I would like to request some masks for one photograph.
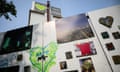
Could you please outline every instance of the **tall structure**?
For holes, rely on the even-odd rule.
[[[45,23],[50,20],[50,21],[58,20],[59,19],[62,18],[62,15],[61,15],[61,9],[60,8],[56,8],[56,7],[50,6],[50,2],[49,1],[47,1],[47,4],[39,3],[38,2],[33,2],[33,4],[32,4],[32,9],[30,10],[30,12],[29,12],[29,20],[28,23],[29,25],[32,25],[32,24],[42,24]],[[47,18],[47,17],[49,17]],[[48,18],[50,18],[48,19]]]
[[[51,21],[50,20],[50,1],[47,1],[47,22]]]
[[[84,13],[69,17],[60,19],[55,21],[46,22],[47,20],[43,14],[46,7],[44,5],[36,4],[34,3],[36,7],[42,11],[38,12],[37,13],[37,9],[34,13],[33,9],[30,14],[31,15],[30,20],[30,25],[26,27],[21,28],[14,30],[9,31],[2,33],[0,33],[0,72],[10,72],[8,71],[17,72],[120,72],[120,19],[119,21],[120,13],[120,5],[102,9],[86,13]],[[52,12],[52,7],[51,9],[51,14]],[[39,13],[43,11],[43,13]]]

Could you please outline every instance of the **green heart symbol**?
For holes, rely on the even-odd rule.
[[[50,68],[57,63],[55,61],[56,57],[55,54],[57,50],[57,43],[53,42],[49,43],[47,46],[43,47],[39,47],[31,48],[30,53],[30,60],[34,68],[35,68],[39,71],[37,72],[43,72],[41,71],[45,72],[49,72]],[[41,58],[39,61],[38,58]]]

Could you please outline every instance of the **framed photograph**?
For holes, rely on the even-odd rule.
[[[23,59],[23,55],[22,54],[18,54],[17,57],[17,61],[22,61]]]
[[[115,40],[116,39],[120,39],[120,33],[118,32],[113,32],[112,34]]]
[[[108,16],[104,17],[100,17],[99,19],[99,23],[106,27],[111,28],[114,20],[112,16]]]
[[[97,54],[95,47],[93,42],[91,41],[92,42],[79,43],[75,45],[76,47],[75,51],[76,55],[76,57],[86,56],[90,55],[94,55]]]
[[[91,58],[87,58],[83,59],[80,59],[80,65],[82,66],[80,66],[82,71],[80,72],[95,72],[95,69]]]
[[[109,37],[109,36],[108,32],[102,32],[101,34],[103,39],[108,39]]]
[[[24,72],[31,72],[31,67],[29,66],[25,66],[24,68]]]
[[[116,56],[112,56],[112,57],[114,64],[120,64],[120,55],[114,55]]]
[[[89,38],[94,37],[94,35],[90,25],[88,21],[88,19],[86,15],[87,14],[80,14],[78,15],[66,18],[61,19],[56,21],[56,27],[57,41],[60,45],[60,43],[65,43],[77,40],[85,39]]]
[[[63,69],[67,69],[67,65],[66,61],[62,61],[64,62],[60,62],[60,69],[62,70]]]
[[[69,52],[67,52],[65,53],[66,59],[72,59],[73,58],[72,53],[70,50]]]
[[[108,43],[105,44],[108,51],[115,50],[115,48],[112,42]]]

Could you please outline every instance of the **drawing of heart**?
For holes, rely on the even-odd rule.
[[[99,19],[99,23],[109,28],[111,28],[113,23],[113,17],[111,16],[108,16],[104,17],[106,18],[102,17]]]

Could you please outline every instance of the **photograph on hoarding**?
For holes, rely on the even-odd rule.
[[[116,55],[112,56],[112,57],[114,64],[120,64],[120,55]]]
[[[109,36],[108,32],[102,32],[101,34],[103,38],[104,39],[108,39],[109,37]]]
[[[73,52],[69,51],[65,53],[66,59],[72,59],[73,58],[72,53]]]
[[[27,26],[29,27],[24,27],[22,28],[9,31],[5,34],[1,47],[0,52],[0,54],[3,54],[13,52],[24,50],[29,49],[31,48],[31,44],[32,34],[32,27],[34,26]]]
[[[118,32],[113,32],[112,34],[115,40],[116,39],[120,39],[120,33]]]
[[[91,58],[86,58],[84,59],[80,59],[81,70],[83,70],[80,72],[95,72],[95,67],[94,69],[93,63]]]
[[[66,69],[67,69],[67,65],[66,61],[62,61],[61,63],[60,61],[60,68],[61,70]]]
[[[56,20],[56,28],[57,42],[60,43],[65,43],[77,40],[85,39],[89,38],[94,37],[93,31],[92,30],[88,21],[88,17],[84,14],[80,14],[78,15],[69,17],[58,20]]]
[[[93,55],[97,54],[94,44],[91,40],[90,42],[80,43],[79,43],[75,45],[76,47],[75,51],[76,57],[80,57],[84,56]]]
[[[112,42],[108,43],[105,44],[108,51],[115,50],[115,48]]]

